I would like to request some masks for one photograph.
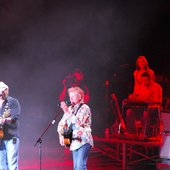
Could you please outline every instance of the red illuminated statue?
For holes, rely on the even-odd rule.
[[[59,96],[59,100],[61,101],[65,101],[63,100],[68,99],[67,89],[71,87],[75,87],[77,86],[83,89],[84,93],[84,102],[87,103],[88,103],[90,98],[89,91],[88,87],[87,86],[84,82],[84,73],[78,68],[76,68],[73,73],[68,75],[62,80],[63,88]]]

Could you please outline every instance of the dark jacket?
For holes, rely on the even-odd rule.
[[[3,126],[4,137],[2,138],[5,140],[9,140],[13,138],[14,137],[19,137],[19,119],[21,108],[20,110],[20,105],[17,99],[16,99],[12,97],[8,96],[4,102],[0,111],[0,115],[3,115],[4,111],[10,109],[10,113],[9,117],[10,116],[12,120],[13,121],[9,123],[5,122]]]

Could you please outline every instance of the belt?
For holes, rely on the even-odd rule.
[[[83,140],[79,137],[75,137],[77,138],[72,138],[72,140],[78,140],[80,142]]]

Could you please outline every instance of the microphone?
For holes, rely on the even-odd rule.
[[[130,65],[127,63],[119,65],[121,67],[126,67]]]
[[[68,107],[69,106],[71,105],[71,101],[69,100],[65,100],[67,101],[64,101]],[[61,107],[59,106],[61,106],[60,102],[57,106]]]

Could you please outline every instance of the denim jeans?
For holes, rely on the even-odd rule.
[[[0,144],[0,170],[18,170],[18,166],[19,152],[19,138],[13,138],[15,139],[7,140],[2,140]]]
[[[88,143],[84,145],[76,150],[74,150],[72,151],[73,159],[74,170],[86,170],[87,168],[87,164],[88,154],[91,147],[92,146]]]

